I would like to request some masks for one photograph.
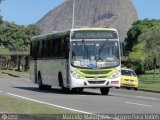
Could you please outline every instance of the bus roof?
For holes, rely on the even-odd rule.
[[[67,31],[54,31],[56,32],[53,31],[52,33],[44,34],[32,37],[31,41],[39,40],[43,39],[47,39],[60,36],[64,35],[64,36],[70,33],[70,30],[65,30]]]
[[[31,41],[39,40],[46,39],[47,39],[60,36],[65,35],[63,36],[70,34],[71,30],[73,32],[74,31],[78,31],[93,30],[93,31],[96,30],[94,31],[99,30],[109,30],[118,31],[116,29],[112,28],[73,28],[75,29],[71,29],[63,31],[56,31],[54,32],[53,30],[53,33],[44,34],[32,37]]]
[[[73,29],[71,29],[72,31],[81,30],[79,31],[83,30],[81,31],[86,30],[111,30],[118,31],[116,29],[112,28],[77,28]]]

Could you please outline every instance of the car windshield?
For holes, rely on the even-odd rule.
[[[121,70],[121,75],[133,76],[137,76],[136,75],[134,71],[126,70]]]
[[[76,67],[81,67],[94,68],[98,67],[99,68],[112,67],[116,66],[120,64],[119,53],[119,46],[117,41],[106,40],[98,41],[88,41],[83,40],[79,41],[72,41],[71,44],[72,47],[71,64],[75,66]]]

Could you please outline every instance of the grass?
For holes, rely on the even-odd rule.
[[[8,96],[2,95],[0,95],[0,113],[7,113],[24,114],[71,114],[71,112],[66,110],[50,106],[34,102],[29,101],[16,98]]]
[[[154,79],[153,69],[152,71],[148,71],[144,74],[139,76],[138,79],[139,77],[139,88],[142,89],[146,90],[159,91],[160,93],[160,74],[159,74],[157,69],[156,73],[156,77]]]

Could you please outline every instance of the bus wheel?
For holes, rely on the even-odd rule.
[[[72,93],[76,93],[74,94],[78,93],[82,93],[84,89],[85,88],[72,88]]]
[[[130,90],[132,88],[128,87],[127,86],[127,90]]]
[[[78,89],[76,88],[72,88],[72,93],[77,93],[78,91]]]
[[[40,72],[38,74],[38,85],[40,90],[50,90],[51,88],[51,86],[47,85],[43,85],[42,80],[42,78]]]
[[[137,89],[139,88],[134,88],[135,91],[139,90]]]
[[[82,93],[84,89],[85,88],[77,88],[77,91],[78,93]]]
[[[64,93],[70,93],[70,89],[68,88],[63,87],[61,88]]]
[[[100,88],[101,94],[104,95],[108,95],[110,88],[108,87],[104,87],[106,88]]]

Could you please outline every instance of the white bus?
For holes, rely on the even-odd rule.
[[[120,87],[121,63],[120,50],[120,44],[117,30],[110,28],[78,28],[74,29],[42,35],[36,36],[32,38],[31,43],[30,57],[31,59],[30,64],[31,80],[35,83],[37,83],[40,89],[55,87],[68,88],[76,92],[82,92],[84,88],[100,88],[101,94],[107,95],[111,87]]]

